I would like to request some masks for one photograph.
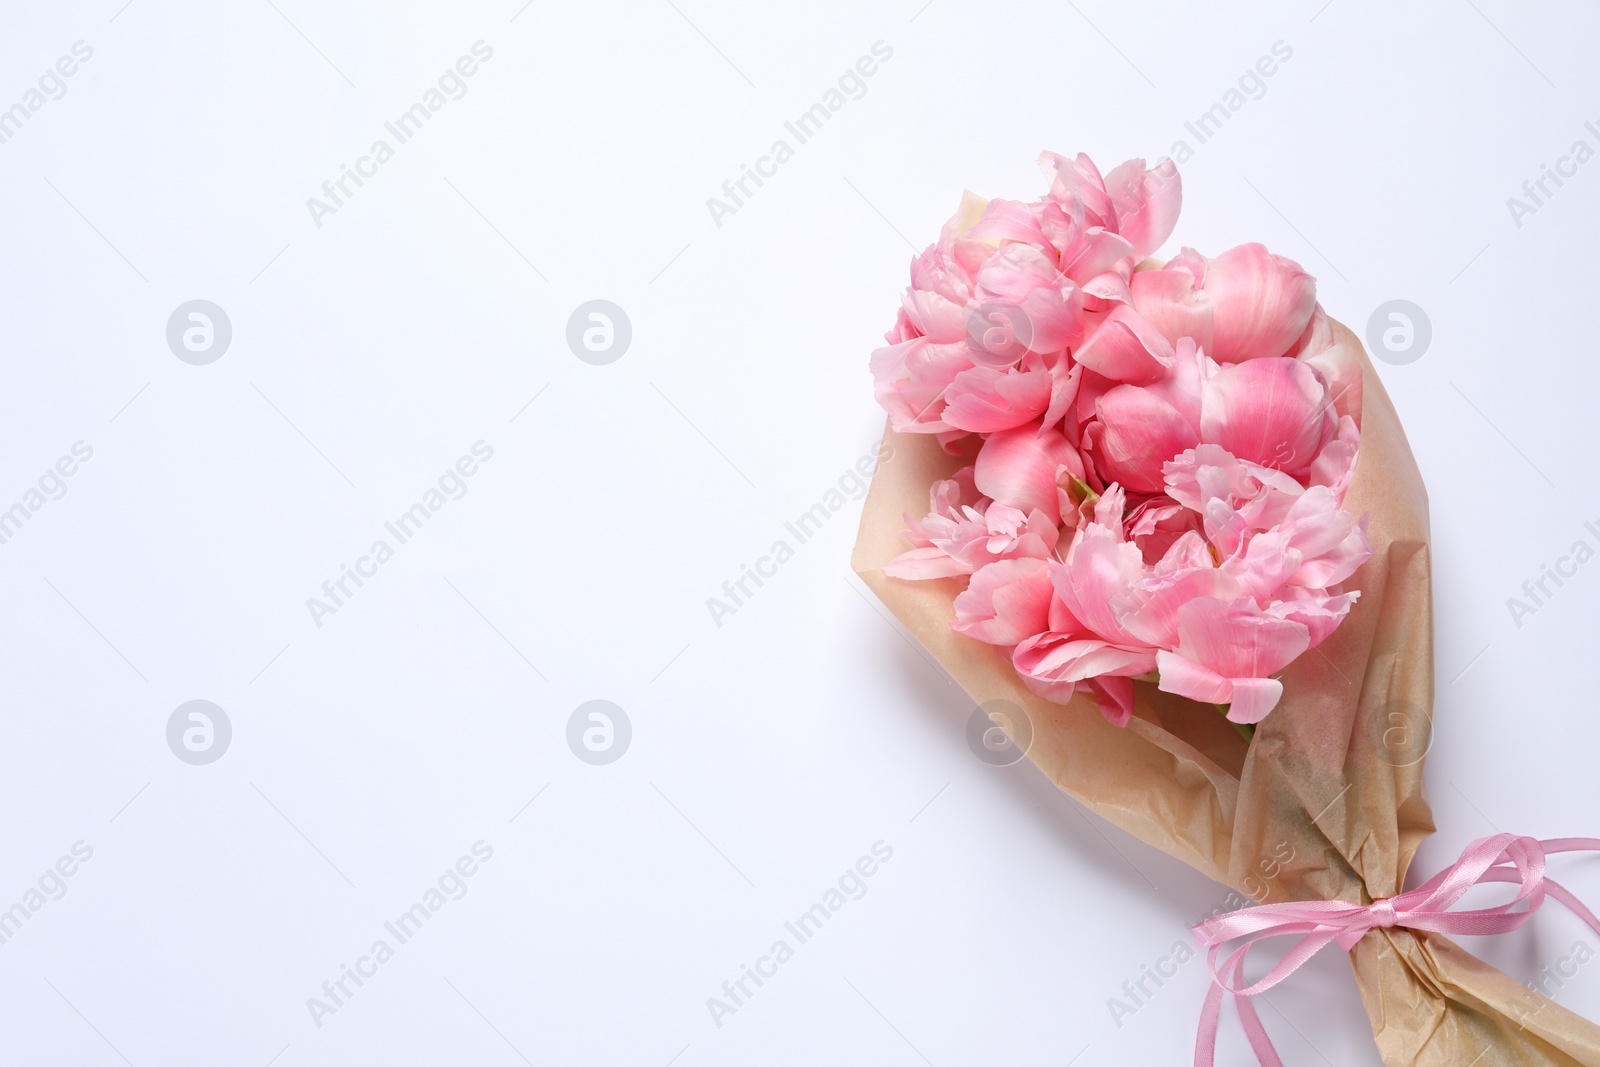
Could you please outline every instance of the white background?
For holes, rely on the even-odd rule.
[[[17,1064],[936,1064],[1187,1063],[1206,973],[1196,960],[1118,1027],[1106,1004],[1223,898],[1223,889],[1084,813],[1030,767],[983,765],[963,738],[971,704],[901,633],[848,570],[856,500],[719,629],[705,606],[867,451],[882,427],[865,362],[892,318],[912,249],[931,241],[965,185],[988,196],[1038,196],[1037,151],[1089,152],[1104,166],[1191,145],[1175,251],[1262,240],[1319,276],[1323,305],[1361,332],[1378,304],[1403,297],[1426,309],[1434,340],[1417,363],[1381,366],[1432,494],[1439,702],[1427,783],[1440,828],[1416,866],[1431,873],[1479,834],[1600,834],[1592,673],[1600,563],[1588,565],[1518,628],[1505,602],[1600,521],[1594,307],[1600,162],[1591,162],[1518,227],[1505,201],[1600,123],[1593,8],[1474,0],[1184,4],[904,2],[758,5],[692,0],[614,4],[116,0],[23,6],[0,15],[0,107],[10,106],[79,39],[94,56],[0,151],[0,509],[12,505],[79,439],[94,455],[1,549],[0,909],[81,839],[94,854],[0,951],[0,1061]],[[1332,951],[1270,995],[1262,1015],[1290,1063],[1376,1063],[1348,966]],[[881,39],[894,54],[840,113],[719,229],[705,202]],[[479,439],[495,452],[454,500],[320,628],[305,605]],[[320,229],[305,204],[480,39],[494,59]],[[895,850],[854,900],[720,1028],[705,1005],[878,840]],[[494,858],[335,1014],[313,1022],[313,997],[481,838]],[[1524,980],[1597,937],[1554,906],[1522,934],[1474,946]],[[568,715],[591,698],[615,701],[632,720],[632,747],[608,767],[581,763],[565,741]],[[581,363],[564,341],[569,314],[595,297],[626,309],[634,340],[615,364]],[[187,766],[166,745],[168,716],[192,698],[225,708],[234,738],[218,763]],[[193,367],[167,349],[168,315],[196,297],[225,308],[234,336],[222,359]],[[1280,40],[1294,55],[1205,145],[1184,130]],[[1600,962],[1591,962],[1557,994],[1577,1010],[1600,1016]],[[1600,876],[1581,858],[1557,863],[1594,904]],[[1246,1056],[1229,1021],[1223,1061]]]

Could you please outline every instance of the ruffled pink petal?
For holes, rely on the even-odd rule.
[[[1269,253],[1265,247],[1253,242],[1231,249],[1208,261],[1203,286],[1212,301],[1214,340],[1208,350],[1214,359],[1226,363],[1284,355],[1306,330],[1316,304],[1315,280],[1290,259]]]
[[[965,236],[974,239],[1008,241],[1042,246],[1048,243],[1037,219],[1029,205],[1016,201],[1000,199],[989,200],[978,222],[966,232]]]
[[[1232,691],[1231,682],[1210,669],[1169,651],[1163,650],[1157,654],[1157,668],[1159,672],[1158,688],[1162,691],[1195,700],[1210,703],[1224,703],[1230,698]]]
[[[1232,680],[1227,718],[1234,723],[1253,724],[1264,718],[1277,704],[1284,690],[1281,681],[1271,678],[1241,678]]]
[[[991,563],[974,573],[967,588],[954,601],[955,619],[951,626],[958,632],[995,645],[1011,646],[1047,631],[1050,600],[1053,595],[1048,562],[1042,559],[1014,559]]]
[[[884,573],[890,577],[908,580],[924,580],[957,576],[971,573],[971,568],[939,548],[931,545],[910,550],[894,558],[884,566]]]
[[[879,403],[889,414],[896,432],[938,433],[951,429],[942,419],[945,391],[958,374],[973,366],[965,344],[949,345],[935,344],[922,337],[878,349],[872,354],[870,366],[875,382],[875,394]]]
[[[1373,554],[1367,531],[1367,516],[1363,516],[1338,544],[1322,553],[1306,559],[1302,566],[1287,579],[1288,584],[1303,586],[1309,588],[1329,588],[1348,580]]]
[[[1286,355],[1291,358],[1309,360],[1319,355],[1335,343],[1335,336],[1331,322],[1319,302],[1314,308],[1312,316],[1305,330]]]
[[[1156,653],[1152,650],[1123,647],[1093,637],[1045,632],[1019,643],[1013,655],[1013,665],[1024,677],[1055,685],[1108,676],[1136,677],[1156,669]]]
[[[1250,677],[1228,678],[1173,653],[1163,652],[1158,656],[1160,676],[1158,689],[1203,702],[1230,705],[1227,718],[1238,723],[1257,723],[1277,705],[1282,693],[1282,683],[1275,679]]]
[[[1203,356],[1195,350],[1191,341],[1180,341],[1166,376],[1146,386],[1120,384],[1106,391],[1094,405],[1100,427],[1094,446],[1096,467],[1104,478],[1120,482],[1134,493],[1161,493],[1166,481],[1165,465],[1202,442]]]
[[[1082,333],[1082,296],[1072,281],[1061,274],[1047,255],[1032,245],[1013,244],[1003,247],[989,259],[978,276],[974,307],[970,310],[967,331],[977,361],[987,363],[1016,361],[1025,349],[1043,353],[1059,351],[1074,343]],[[1003,334],[998,344],[989,337],[995,329]]]
[[[966,304],[972,293],[972,276],[949,257],[945,249],[936,245],[926,249],[912,261],[910,276],[912,290],[935,293],[959,308]]]
[[[1210,501],[1219,499],[1229,503],[1249,497],[1258,491],[1258,484],[1251,478],[1251,468],[1219,444],[1205,442],[1176,456],[1165,465],[1165,486],[1167,494],[1187,509],[1204,514]]]
[[[1059,538],[1059,531],[1043,512],[1036,510],[1025,516],[1020,510],[994,502],[983,515],[989,536],[984,548],[996,557],[1025,556],[1043,559],[1051,555]]]
[[[1049,515],[1057,513],[1057,473],[1062,466],[1081,478],[1084,469],[1077,452],[1061,433],[1053,428],[1042,430],[1034,423],[1019,428],[997,432],[985,440],[977,456],[974,470],[975,484],[984,495],[1027,513],[1038,509]]]
[[[1090,214],[1096,217],[1097,225],[1112,225],[1116,218],[1114,203],[1106,191],[1104,181],[1092,160],[1086,155],[1080,154],[1072,160],[1053,152],[1044,151],[1039,158],[1039,165],[1052,180],[1051,195],[1060,200],[1069,201],[1076,197]]]
[[[1105,176],[1105,187],[1117,209],[1117,231],[1132,243],[1138,260],[1148,257],[1167,240],[1176,224],[1182,205],[1181,181],[1175,163],[1169,159],[1161,161],[1154,170],[1147,169],[1143,159],[1134,159],[1120,165]]]
[[[1083,330],[1083,296],[1080,290],[1064,280],[1059,286],[1040,287],[1028,293],[1018,306],[1027,324],[1029,349],[1039,353],[1059,352],[1078,342]]]
[[[1164,336],[1126,305],[1118,305],[1105,316],[1073,353],[1076,361],[1110,379],[1131,384],[1149,384],[1165,376],[1174,361],[1174,349]]]
[[[1033,290],[1043,287],[1048,288],[1056,286],[1060,277],[1057,267],[1041,249],[1027,244],[1010,244],[1002,247],[987,261],[978,275],[975,297],[976,301],[999,300],[1016,305]]]
[[[942,418],[945,423],[958,429],[985,434],[1016,427],[1040,417],[1049,406],[1052,389],[1052,376],[1042,365],[1032,370],[1001,370],[984,366],[974,367],[957,375],[946,392]]]
[[[1104,311],[1114,304],[1131,304],[1132,297],[1128,279],[1118,270],[1111,270],[1096,275],[1083,282],[1080,287],[1084,295],[1084,311]]]
[[[1051,372],[1052,388],[1050,403],[1043,419],[1043,425],[1058,425],[1075,403],[1082,376],[1082,372],[1066,353],[1043,357],[1047,368]]]
[[[1261,359],[1223,366],[1203,384],[1201,430],[1204,441],[1218,445],[1242,460],[1293,473],[1307,471],[1325,443],[1338,429],[1322,380],[1308,364],[1289,359]]]
[[[964,341],[966,332],[964,306],[950,300],[937,292],[909,288],[903,296],[903,313],[918,335],[925,336],[933,343],[948,344]]]
[[[1136,271],[1129,282],[1131,301],[1138,314],[1162,335],[1175,344],[1182,338],[1191,338],[1203,351],[1210,352],[1213,346],[1213,308],[1211,296],[1196,287],[1194,274],[1186,270],[1174,269],[1170,264],[1167,269]]]
[[[1339,416],[1351,418],[1358,428],[1360,424],[1363,393],[1361,355],[1356,343],[1346,340],[1335,340],[1313,352],[1309,351],[1300,355],[1299,359],[1313,367],[1322,375],[1327,387],[1334,410]],[[1308,333],[1315,328],[1314,322]]]
[[[1145,644],[1159,648],[1172,648],[1178,644],[1180,633],[1177,613],[1183,605],[1196,598],[1207,597],[1231,603],[1245,592],[1233,574],[1207,566],[1147,580],[1129,592],[1114,605],[1124,629]]]
[[[1178,608],[1179,638],[1178,653],[1184,658],[1201,665],[1225,678],[1266,677],[1284,668],[1310,646],[1307,627],[1293,621],[1273,618],[1265,614],[1248,597],[1231,602],[1201,596]]]
[[[1125,676],[1101,676],[1086,680],[1085,684],[1102,714],[1111,725],[1121,728],[1126,726],[1133,716],[1133,679]]]
[[[1353,476],[1359,448],[1359,431],[1355,422],[1348,416],[1341,416],[1337,435],[1327,442],[1313,463],[1309,475],[1310,485],[1325,485],[1332,489],[1337,499],[1342,501]]]
[[[1054,576],[1057,594],[1073,616],[1094,634],[1107,640],[1132,645],[1139,643],[1122,625],[1121,611],[1126,609],[1128,592],[1146,577],[1146,571],[1142,556],[1135,544],[1120,540],[1114,531],[1098,523],[1091,523],[1079,529],[1068,552],[1064,566],[1056,569]]]
[[[1134,247],[1126,238],[1110,230],[1094,227],[1083,231],[1073,243],[1061,252],[1061,268],[1063,273],[1077,283],[1085,283],[1103,274],[1115,274],[1130,271],[1136,260]]]
[[[1316,647],[1335,630],[1359,596],[1359,590],[1335,595],[1327,595],[1315,590],[1298,590],[1294,596],[1285,598],[1267,608],[1267,613],[1275,617],[1291,620],[1307,627],[1310,637],[1310,647]]]

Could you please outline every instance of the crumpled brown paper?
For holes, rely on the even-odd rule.
[[[1373,556],[1349,582],[1362,596],[1333,636],[1283,671],[1284,697],[1247,744],[1215,709],[1138,684],[1134,718],[1125,729],[1110,726],[1087,696],[1062,706],[1029,693],[1001,650],[951,631],[956,580],[902,581],[884,576],[883,565],[906,548],[903,514],[924,515],[933,482],[951,475],[964,461],[945,453],[932,436],[886,432],[886,451],[868,495],[852,563],[865,582],[976,702],[1007,701],[1026,710],[1032,737],[1012,736],[1058,787],[1118,826],[1261,903],[1295,899],[1338,899],[1364,903],[1399,893],[1415,849],[1434,828],[1423,790],[1422,762],[1431,730],[1433,665],[1427,502],[1425,488],[1392,404],[1353,332],[1335,323],[1335,341],[1360,353],[1364,377],[1361,450],[1345,507],[1355,514],[1369,513]],[[1511,1067],[1600,1065],[1600,1028],[1482,962],[1440,935],[1396,928],[1369,932],[1349,955],[1379,1050],[1389,1067]]]

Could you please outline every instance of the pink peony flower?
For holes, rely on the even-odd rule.
[[[1201,435],[1204,442],[1218,444],[1242,460],[1300,475],[1305,473],[1338,431],[1338,422],[1321,376],[1310,364],[1292,359],[1257,359],[1221,367],[1204,380],[1201,409]]]
[[[1136,679],[1189,699],[1227,705],[1235,723],[1259,722],[1279,701],[1283,685],[1272,676],[1336,629],[1360,594],[1345,587],[1372,552],[1364,523],[1341,508],[1360,446],[1361,358],[1316,305],[1314,281],[1294,263],[1251,243],[1209,259],[1187,248],[1160,269],[1135,269],[1171,235],[1182,198],[1175,166],[1129,161],[1103,177],[1091,160],[1043,154],[1050,190],[1035,202],[966,198],[935,244],[916,258],[896,322],[872,360],[876,391],[897,431],[935,433],[948,449],[969,434],[980,438],[973,464],[932,488],[928,515],[906,521],[912,547],[885,568],[898,579],[957,578],[954,629],[1008,651],[1012,666],[1030,690],[1061,703],[1088,693],[1109,721],[1125,726],[1133,714]]]
[[[1179,637],[1176,651],[1161,650],[1156,656],[1161,690],[1201,701],[1230,704],[1228,719],[1240,723],[1257,723],[1278,703],[1283,683],[1270,677],[1309,648],[1309,629],[1296,621],[1269,616],[1248,596],[1231,602],[1200,596],[1177,609]]]
[[[907,516],[907,533],[915,547],[892,560],[884,569],[892,578],[925,579],[971,574],[996,561],[1023,558],[1050,559],[1060,536],[1056,526],[1039,510],[1028,514],[980,496],[973,484],[972,467],[933,486],[929,514],[919,521]]]
[[[1014,646],[1047,628],[1052,591],[1050,565],[1046,559],[1024,558],[996,560],[973,574],[968,588],[957,597],[954,604],[956,619],[953,625],[957,631],[991,644]]]
[[[1139,272],[1131,290],[1136,309],[1170,340],[1189,335],[1221,364],[1286,355],[1307,330],[1316,305],[1314,280],[1290,259],[1271,254],[1260,244],[1245,244],[1209,260],[1187,247],[1158,271]]]
[[[1164,487],[1164,463],[1202,441],[1202,402],[1205,378],[1216,369],[1188,338],[1183,338],[1160,379],[1145,385],[1123,384],[1111,388],[1095,402],[1096,425],[1088,436],[1099,475],[1138,493],[1160,493]]]

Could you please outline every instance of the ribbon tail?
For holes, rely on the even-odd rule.
[[[1253,1005],[1252,999],[1248,996],[1236,994],[1234,1000],[1244,1030],[1261,1067],[1284,1067]]]
[[[1214,977],[1208,989],[1202,1006],[1195,1050],[1194,1067],[1215,1067],[1215,1048],[1219,1030],[1223,992],[1223,988]]]
[[[1203,1004],[1196,1046],[1195,1067],[1214,1067],[1216,1042],[1218,1034],[1224,992],[1231,992],[1241,1024],[1261,1067],[1284,1067],[1252,1003],[1253,993],[1238,990],[1237,983],[1242,976],[1244,963],[1252,940],[1236,950],[1217,967],[1213,948],[1213,979]]]

